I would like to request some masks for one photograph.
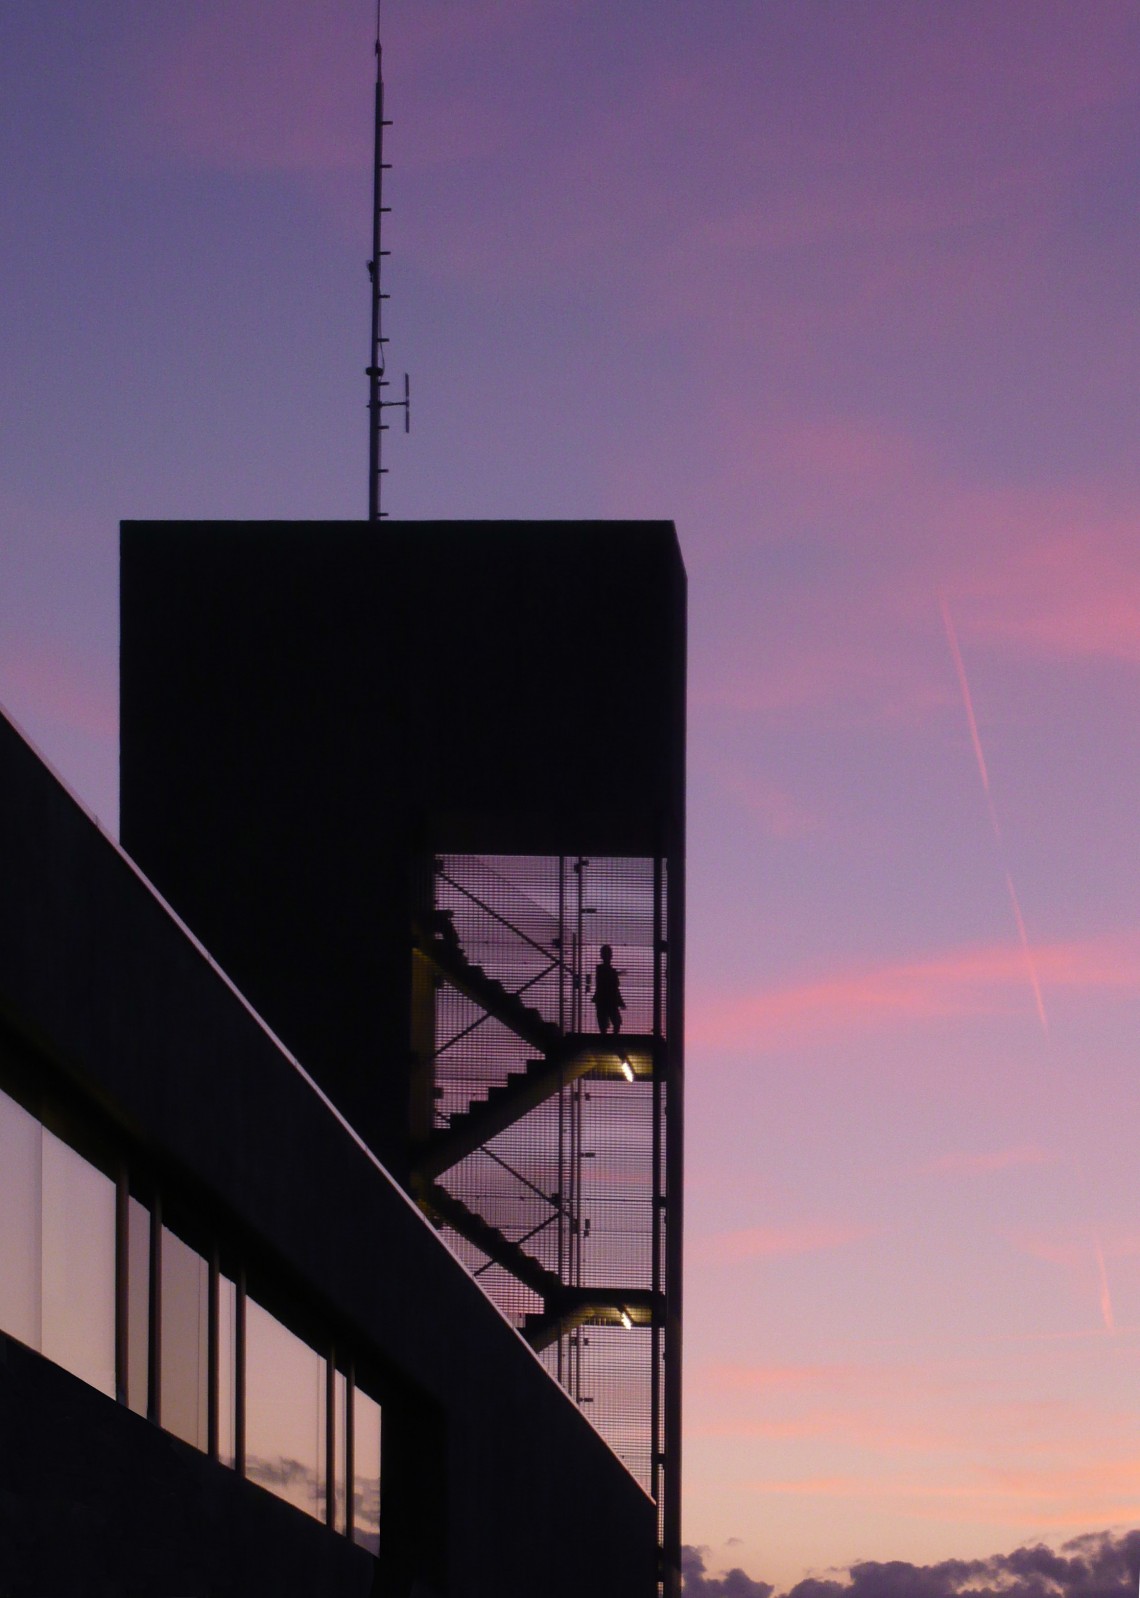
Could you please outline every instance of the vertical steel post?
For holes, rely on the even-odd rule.
[[[684,964],[685,894],[683,847],[678,839],[667,859],[666,949],[666,1064],[664,1088],[667,1126],[664,1152],[665,1284],[664,1390],[663,1417],[666,1464],[663,1483],[663,1570],[666,1598],[680,1598],[681,1564],[682,1391],[683,1199],[684,1073],[683,1069],[684,1023],[682,978]]]
[[[572,1141],[571,1148],[573,1170],[572,1179],[574,1198],[572,1221],[572,1283],[577,1287],[581,1285],[582,1261],[582,1077],[577,1076],[571,1090]],[[579,855],[575,867],[577,879],[577,921],[575,991],[576,997],[576,1031],[580,1034],[584,1031],[585,979],[584,934],[586,858]],[[575,1398],[580,1404],[582,1395],[582,1376],[583,1326],[580,1322],[573,1333]]]
[[[557,1174],[558,1214],[556,1236],[557,1241],[556,1270],[560,1282],[565,1282],[566,1201],[565,1132],[566,1096],[564,1074],[564,1054],[561,1054],[559,1068]],[[566,856],[559,855],[558,893],[559,1029],[564,1040],[566,1034],[566,986],[567,968],[566,953]],[[564,1339],[560,1332],[556,1341],[556,1375],[560,1384],[564,1384]]]
[[[662,1300],[662,1228],[664,1224],[662,1078],[660,1059],[665,1047],[662,1022],[663,1014],[664,883],[662,858],[659,854],[654,856],[652,933],[653,943],[653,985],[652,1140],[652,1208],[651,1287],[652,1291],[650,1428],[651,1438],[651,1495],[658,1507],[658,1523],[660,1528],[662,1511],[661,1472],[666,1463],[661,1424],[662,1354],[663,1325],[658,1307]]]

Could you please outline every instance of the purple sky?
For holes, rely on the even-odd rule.
[[[1140,4],[1135,0],[385,0],[385,67],[391,116],[390,362],[413,373],[413,436],[392,438],[386,505],[394,516],[669,516],[677,522],[691,581],[690,968],[686,1541],[702,1545],[709,1574],[733,1565],[780,1585],[859,1560],[967,1558],[1140,1521],[1140,1207],[1134,1151],[1140,1038],[1140,738],[1140,297]],[[366,0],[61,0],[4,7],[0,22],[0,405],[0,700],[105,821],[116,815],[117,525],[120,517],[362,516],[365,509],[372,6]]]

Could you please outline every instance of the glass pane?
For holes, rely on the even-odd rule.
[[[353,1502],[354,1529],[353,1540],[377,1555],[379,1549],[381,1452],[381,1406],[357,1388],[354,1395]]]
[[[41,1124],[7,1096],[0,1093],[0,1204],[4,1218],[0,1233],[0,1329],[36,1350],[41,1342],[40,1252]]]
[[[335,1530],[342,1534],[346,1528],[346,1407],[347,1383],[344,1374],[338,1371],[335,1375],[334,1437],[335,1441]]]
[[[145,1417],[148,1409],[150,1252],[151,1217],[147,1207],[132,1197],[128,1205],[127,1401],[132,1411]]]
[[[235,1284],[223,1275],[219,1277],[218,1377],[218,1455],[220,1462],[232,1468],[235,1463],[235,1405],[236,1399],[235,1376],[237,1292]]]
[[[115,1321],[116,1193],[113,1181],[45,1129],[42,1148],[42,1353],[108,1395],[115,1395]]]
[[[325,1360],[251,1299],[247,1299],[246,1328],[246,1476],[313,1516],[323,1519],[323,1423]]]
[[[208,1269],[206,1260],[164,1227],[162,1234],[160,1375],[161,1426],[203,1451],[207,1446]]]

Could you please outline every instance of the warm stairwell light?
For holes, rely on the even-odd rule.
[[[633,1322],[627,1310],[622,1308],[619,1313],[622,1326],[627,1330],[633,1329]]]
[[[621,1071],[627,1082],[632,1083],[635,1078],[634,1072],[631,1064],[628,1055],[623,1055],[621,1059]]]

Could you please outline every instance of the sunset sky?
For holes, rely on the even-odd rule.
[[[389,139],[389,362],[412,375],[413,434],[390,437],[385,505],[394,517],[667,517],[676,521],[690,578],[689,970],[685,1536],[707,1565],[783,1586],[863,1560],[945,1561],[1140,1524],[1140,849],[1140,0],[383,0]],[[373,9],[370,0],[25,0],[0,10],[0,701],[111,831],[117,816],[117,546],[119,518],[362,517],[367,505],[366,389]]]

